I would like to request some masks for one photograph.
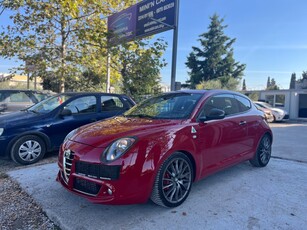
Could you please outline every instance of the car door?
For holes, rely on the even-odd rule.
[[[52,146],[59,147],[62,143],[65,137],[68,133],[74,129],[79,127],[90,123],[108,118],[121,114],[131,107],[128,103],[119,96],[115,95],[102,95],[97,94],[93,95],[87,95],[79,97],[75,99],[64,105],[62,109],[68,109],[73,113],[70,115],[64,115],[58,114],[50,124],[47,131],[51,141]]]
[[[262,119],[260,115],[256,115],[248,113],[251,111],[252,105],[251,101],[247,98],[243,97],[244,96],[235,95],[235,99],[237,100],[240,112],[242,113],[242,117],[244,114],[244,119],[246,122],[245,126],[246,126],[247,133],[244,140],[244,146],[246,147],[245,152],[245,154],[252,153],[254,150],[254,146],[258,144],[258,139],[256,138],[258,135],[262,128],[260,124],[259,119],[261,122]],[[258,116],[258,120],[256,117],[254,116]]]
[[[198,143],[197,142],[198,151],[201,155],[203,168],[202,169],[202,174],[204,175],[212,173],[225,167],[235,161],[235,158],[243,152],[245,147],[242,144],[242,140],[246,135],[246,129],[244,119],[239,115],[239,109],[236,100],[232,94],[221,94],[210,97],[204,104],[199,116],[205,116],[214,108],[225,111],[225,118],[217,120],[211,120],[200,123],[196,130]]]
[[[71,111],[71,114],[65,115],[57,114],[50,122],[50,124],[47,124],[46,133],[49,137],[51,141],[51,145],[55,147],[59,147],[62,143],[65,137],[70,131],[83,125],[91,123],[99,120],[99,116],[97,107],[98,103],[97,97],[94,95],[84,95],[86,96],[81,96],[74,99],[70,101],[66,104],[63,104],[62,111],[65,109]]]

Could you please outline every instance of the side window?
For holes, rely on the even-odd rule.
[[[96,112],[96,97],[94,96],[84,96],[86,97],[81,97],[76,99],[72,101],[66,105],[66,108],[71,110],[73,114],[80,114],[91,113]]]
[[[223,94],[219,95],[213,96],[206,101],[204,105],[200,114],[200,117],[205,118],[203,117],[207,117],[210,112],[213,108],[219,109],[224,111],[226,116],[229,115],[235,114],[240,112],[238,106],[238,104],[233,95],[229,94]]]
[[[251,110],[251,104],[250,100],[249,100],[246,98],[236,95],[235,97],[238,102],[239,107],[240,111],[240,112],[244,112],[249,110],[250,108]]]
[[[102,96],[101,99],[101,107],[102,111],[106,111],[121,110],[124,108],[124,104],[122,102],[118,97],[114,96]]]
[[[24,92],[20,92],[18,93],[14,93],[10,95],[10,102],[32,102],[28,95],[27,96]]]

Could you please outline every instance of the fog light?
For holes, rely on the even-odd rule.
[[[112,195],[113,193],[111,189],[109,187],[107,191],[109,195]]]

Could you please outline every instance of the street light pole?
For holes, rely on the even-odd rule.
[[[107,77],[106,88],[106,92],[109,93],[110,93],[110,65],[111,57],[109,48],[108,47],[107,54]]]

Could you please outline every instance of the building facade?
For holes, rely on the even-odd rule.
[[[272,90],[254,91],[242,92],[248,96],[252,94],[258,94],[258,100],[266,101],[274,107],[282,108],[283,109],[289,112],[289,118],[293,120],[302,120],[307,121],[307,89],[291,89],[287,90]]]

